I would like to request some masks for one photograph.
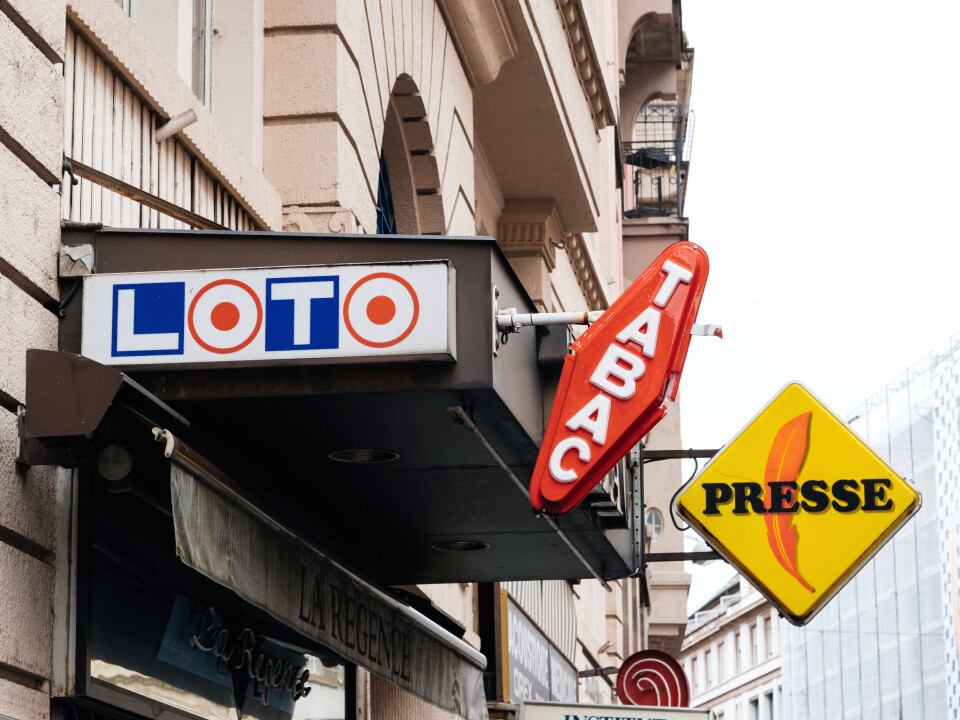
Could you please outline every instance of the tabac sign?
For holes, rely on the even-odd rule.
[[[664,400],[674,400],[710,266],[704,250],[689,242],[677,242],[665,250],[593,325],[570,346],[530,486],[530,496],[533,507],[560,514],[571,510],[635,444],[666,415]]]
[[[680,514],[771,601],[790,622],[802,626],[816,614],[920,506],[920,496],[845,425],[800,384],[790,384],[683,489],[676,502]]]
[[[373,265],[311,266],[88,275],[84,278],[82,354],[104,364],[129,367],[239,363],[257,365],[310,362],[355,357],[376,360],[418,359],[455,360],[455,270],[449,262],[438,261]]]

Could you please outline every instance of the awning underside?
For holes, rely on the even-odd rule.
[[[418,391],[183,401],[169,400],[171,406],[191,422],[186,437],[239,483],[261,508],[278,517],[310,543],[383,585],[453,582],[588,578],[592,574],[543,519],[535,515],[528,501],[479,441],[447,413],[451,406],[462,406],[519,478],[528,480],[538,449],[495,392],[487,390],[457,392],[424,390]],[[102,385],[112,399],[116,387],[123,389],[99,426],[70,437],[62,410],[70,406],[70,387],[88,387],[84,367],[127,376],[76,355],[30,351],[27,421],[22,436],[36,454],[26,462],[57,462],[61,464],[95,464],[98,450],[112,441],[133,446],[130,418],[152,414],[123,399],[125,393],[144,405],[151,395],[129,389],[126,380]],[[557,519],[559,524],[594,568],[608,579],[630,574],[631,531],[602,528],[587,504]],[[329,459],[336,451],[365,448],[396,451],[398,458],[390,462],[357,464]],[[164,482],[163,471],[155,468],[138,473],[137,483]],[[459,551],[441,550],[451,541],[476,542],[486,549]],[[52,395],[46,402],[54,430],[44,430],[43,394]],[[158,403],[155,424],[162,426],[174,421]],[[49,386],[44,377],[72,378],[72,385]]]

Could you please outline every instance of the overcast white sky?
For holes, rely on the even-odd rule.
[[[958,228],[960,68],[956,31],[960,24],[960,2],[895,3],[884,0],[837,0],[813,5],[747,0],[732,5],[711,0],[683,0],[683,25],[695,54],[692,103],[696,120],[687,203],[691,240],[706,248],[712,267],[698,321],[723,325],[725,339],[693,338],[681,384],[683,445],[687,447],[718,447],[730,439],[785,383],[798,379],[842,417],[960,328],[960,232]],[[719,561],[706,570],[696,569],[689,604],[693,609],[733,572]]]

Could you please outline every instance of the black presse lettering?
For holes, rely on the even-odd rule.
[[[765,510],[762,499],[763,489],[759,483],[751,482],[733,483],[735,497],[733,514],[738,515],[745,515],[752,511],[755,514],[764,514]],[[747,509],[747,504],[750,504],[750,510]]]
[[[890,489],[892,485],[891,480],[887,478],[875,478],[873,479],[864,479],[862,482],[864,489],[863,510],[868,512],[883,511],[888,511],[893,509],[893,502],[890,498],[886,496],[886,491]]]
[[[802,483],[800,490],[803,500],[801,504],[804,511],[815,513],[822,512],[828,508],[830,501],[829,497],[826,492],[828,486],[826,482],[822,480],[809,480]]]
[[[720,515],[718,505],[729,502],[733,497],[733,492],[731,487],[724,483],[703,483],[703,488],[706,494],[704,515]]]
[[[796,499],[797,487],[797,483],[793,481],[785,482],[772,482],[768,483],[769,493],[769,507],[766,512],[779,514],[796,513],[799,509],[799,505]]]
[[[859,483],[855,480],[851,479],[841,479],[833,483],[832,492],[834,499],[832,503],[832,507],[839,512],[853,512],[857,510],[860,504],[860,498],[856,491],[859,487]]]

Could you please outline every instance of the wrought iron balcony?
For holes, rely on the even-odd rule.
[[[633,128],[633,140],[623,142],[623,165],[622,204],[624,217],[631,218],[682,216],[693,136],[694,114],[687,105],[652,103],[642,109]]]

